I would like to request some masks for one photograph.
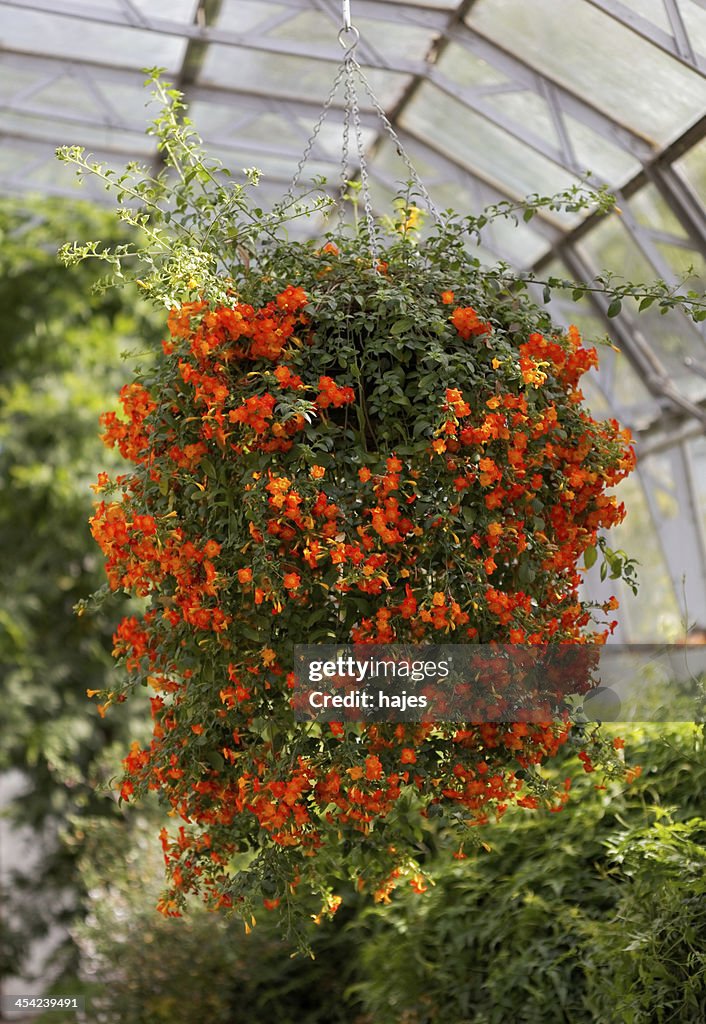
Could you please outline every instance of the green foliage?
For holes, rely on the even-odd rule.
[[[682,823],[655,823],[651,828],[626,833],[609,844],[610,852],[626,882],[613,916],[589,929],[587,968],[592,980],[588,1003],[598,1018],[633,1024],[688,1024],[701,1019],[706,1011],[706,819],[694,818]]]
[[[434,874],[438,884],[423,896],[401,891],[387,911],[367,910],[356,923],[363,979],[356,988],[375,1024],[429,1024],[452,1021],[456,1024],[611,1024],[701,1020],[706,1009],[704,958],[706,915],[703,898],[706,839],[703,819],[691,817],[701,809],[706,767],[702,733],[690,725],[631,730],[630,755],[646,765],[641,777],[624,792],[616,786],[594,789],[595,775],[586,776],[578,785],[580,792],[559,816],[510,815],[492,833],[492,850],[461,861],[450,860]]]
[[[342,910],[335,923],[323,920],[312,939],[312,956],[296,955],[283,938],[276,918],[263,910],[247,935],[241,922],[208,912],[200,904],[192,903],[187,918],[177,920],[156,914],[154,908],[162,884],[160,851],[151,838],[160,816],[148,806],[146,815],[121,823],[95,819],[82,822],[84,832],[79,859],[82,881],[91,898],[86,919],[74,925],[73,936],[81,953],[81,972],[70,989],[85,994],[91,1020],[104,1024],[198,1024],[272,1024],[354,1024],[360,1006],[355,998],[345,999],[343,993],[353,979],[356,966],[355,938],[347,927],[346,911]],[[46,1024],[73,1024],[54,1013],[46,1017]]]
[[[315,178],[308,193],[296,197],[288,193],[271,211],[262,210],[255,194],[260,172],[246,168],[244,184],[219,160],[209,155],[185,110],[182,93],[161,80],[162,68],[151,68],[146,81],[161,109],[147,131],[156,138],[164,167],[158,174],[134,161],[119,173],[92,159],[81,146],[60,146],[57,158],[74,168],[79,181],[88,176],[98,179],[117,198],[119,219],[141,231],[134,241],[115,245],[97,241],[65,243],[60,253],[68,266],[93,258],[112,267],[101,287],[133,282],[157,304],[169,308],[187,299],[195,287],[204,288],[211,299],[225,302],[224,276],[238,281],[249,276],[252,263],[263,258],[262,245],[282,239],[291,220],[326,211],[334,202],[325,190],[325,179]],[[678,307],[697,322],[706,318],[706,301],[701,293],[682,288],[691,271],[673,285],[660,280],[647,283],[626,281],[614,273],[602,272],[589,282],[519,273],[502,262],[482,272],[497,294],[522,294],[530,284],[542,287],[545,304],[555,291],[568,292],[576,302],[591,293],[606,296],[608,317],[619,315],[624,299],[636,299],[640,312],[654,305],[663,314]],[[444,210],[434,239],[427,240],[426,250],[453,251],[468,267],[467,242],[481,242],[483,231],[497,219],[530,221],[541,210],[590,213],[598,217],[617,210],[615,199],[604,185],[593,186],[587,171],[586,182],[554,195],[531,194],[519,202],[504,201],[469,215]],[[359,216],[361,182],[349,182],[344,200],[352,205],[354,231],[366,241],[368,226]],[[399,219],[383,218],[383,226],[399,229]],[[405,202],[414,200],[414,185],[408,182]]]
[[[644,772],[630,787],[596,788],[596,774],[581,775],[575,796],[560,815],[509,814],[489,833],[480,833],[493,847],[468,849],[468,860],[454,860],[444,853],[436,866],[437,885],[420,895],[404,884],[393,894],[391,906],[375,905],[363,897],[347,898],[333,921],[323,919],[310,943],[316,959],[292,955],[291,947],[281,942],[274,917],[262,911],[247,936],[241,923],[214,915],[193,904],[186,920],[162,920],[151,912],[160,887],[160,860],[148,837],[155,824],[148,817],[128,828],[87,821],[80,862],[84,885],[91,893],[90,914],[74,933],[82,952],[82,973],[71,986],[86,993],[93,1017],[102,1024],[166,1024],[177,1019],[183,1024],[207,1019],[227,1024],[438,1024],[553,1024],[694,1024],[704,1018],[705,891],[706,825],[699,815],[706,778],[706,753],[700,728],[682,725],[622,729],[630,761],[640,760]],[[432,827],[424,836],[428,861],[440,858]],[[568,756],[556,773],[575,774]]]
[[[93,501],[89,487],[98,465],[105,462],[97,435],[97,418],[121,376],[118,354],[125,341],[149,338],[153,331],[148,314],[117,296],[90,296],[96,273],[88,265],[70,273],[55,260],[56,241],[70,231],[98,232],[118,243],[121,232],[103,215],[82,204],[48,202],[31,206],[4,202],[0,208],[0,300],[5,325],[0,353],[0,478],[5,482],[0,497],[0,561],[3,566],[3,585],[0,591],[0,701],[4,725],[0,733],[0,770],[18,769],[25,778],[24,796],[11,807],[13,819],[41,830],[51,818],[50,836],[74,813],[115,813],[115,803],[97,790],[102,752],[130,729],[130,718],[120,723],[101,723],[86,698],[86,689],[106,687],[111,669],[111,636],[124,601],[116,601],[112,609],[76,617],[72,607],[98,587],[103,577],[86,522]],[[76,881],[72,856],[49,840],[50,852],[37,878],[16,878],[4,904],[18,903],[18,927],[5,930],[2,961],[10,969],[32,931],[42,932],[59,902],[48,895],[23,906],[27,889],[51,887],[55,893]],[[72,910],[76,893],[67,896]]]

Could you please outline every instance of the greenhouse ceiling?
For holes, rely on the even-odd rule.
[[[437,206],[477,212],[486,205],[532,193],[550,194],[587,180],[610,187],[621,211],[608,217],[545,212],[528,222],[496,221],[484,240],[483,258],[504,260],[521,269],[586,280],[605,267],[636,281],[661,278],[672,286],[702,290],[706,247],[706,0],[351,0],[353,22],[361,34],[355,53],[382,108]],[[0,0],[0,191],[6,194],[78,195],[71,173],[55,160],[54,149],[64,143],[79,144],[113,167],[132,159],[155,163],[155,141],[146,134],[144,68],[158,66],[186,94],[190,115],[209,147],[229,168],[259,167],[265,201],[274,201],[287,190],[336,75],[343,53],[338,39],[342,23],[342,0]],[[556,315],[599,335],[609,331],[620,352],[607,349],[588,396],[594,408],[631,426],[639,440],[645,515],[656,529],[676,604],[706,619],[706,546],[700,506],[706,499],[706,351],[704,329],[680,313],[636,315],[633,307],[611,321],[599,295],[579,306],[555,304]],[[375,205],[383,210],[407,171],[369,96],[360,95],[361,127]],[[340,175],[343,96],[340,89],[311,149],[304,176],[322,175],[335,185]],[[698,565],[685,595],[680,567]],[[81,194],[107,199],[88,182]]]

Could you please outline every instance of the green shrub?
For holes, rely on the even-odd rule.
[[[613,858],[620,864],[621,874],[626,880],[614,915],[590,928],[587,951],[590,985],[589,1004],[598,1019],[626,1024],[689,1024],[706,1019],[706,820],[697,818],[684,823],[654,824],[651,828],[629,834],[611,846]]]
[[[704,887],[694,885],[695,871],[704,867],[702,821],[684,822],[701,803],[706,767],[700,733],[692,726],[659,726],[632,730],[631,755],[645,766],[642,776],[626,791],[596,789],[593,774],[578,782],[584,792],[559,815],[509,816],[492,834],[493,850],[458,861],[449,859],[437,875],[437,886],[422,897],[408,890],[397,894],[390,908],[367,910],[356,923],[361,953],[361,979],[356,989],[376,1024],[590,1024],[642,1024],[671,1020],[668,1012],[687,1014],[672,1019],[685,1022],[705,1019],[703,983],[703,912],[697,899]]]

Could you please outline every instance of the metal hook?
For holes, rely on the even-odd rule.
[[[358,43],[360,38],[360,33],[358,29],[352,25],[342,27],[338,34],[338,40],[340,45],[346,50],[346,54],[350,53],[354,50]],[[349,40],[352,35],[352,41]]]

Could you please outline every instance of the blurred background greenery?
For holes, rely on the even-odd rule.
[[[43,976],[52,973],[55,993],[85,993],[91,1008],[84,1019],[105,1024],[270,1024],[553,1024],[695,1022],[706,1019],[706,810],[703,799],[706,765],[702,728],[691,724],[612,728],[625,738],[627,759],[644,770],[632,785],[602,787],[595,775],[582,774],[573,749],[566,749],[552,770],[574,780],[572,800],[561,814],[516,811],[478,837],[488,846],[469,847],[458,860],[429,821],[420,844],[421,854],[434,867],[438,883],[422,895],[404,886],[385,907],[349,891],[334,921],[312,926],[312,958],[296,954],[262,912],[249,936],[238,924],[195,907],[186,920],[165,920],[153,910],[161,887],[160,812],[148,806],[136,811],[118,805],[109,786],[130,743],[148,730],[147,712],[136,700],[101,720],[84,691],[104,687],[112,672],[111,634],[124,608],[119,599],[77,618],[72,607],[103,583],[101,564],[88,529],[94,477],[112,458],[98,440],[97,414],[112,406],[132,363],[158,344],[160,323],[129,296],[91,292],[97,276],[87,264],[68,272],[56,262],[55,246],[69,236],[117,240],[114,219],[85,205],[46,201],[0,204],[0,304],[4,342],[0,350],[0,701],[0,774],[21,773],[22,793],[6,810],[14,828],[31,827],[38,857],[3,881],[0,974],[26,976],[30,944],[59,924],[61,939]]]

